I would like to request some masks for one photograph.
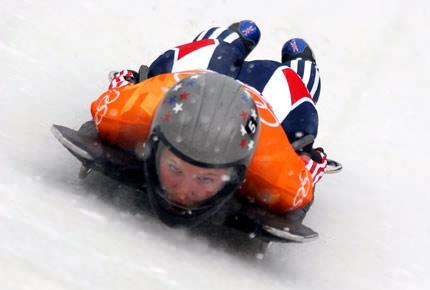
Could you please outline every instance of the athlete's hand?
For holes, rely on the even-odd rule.
[[[110,89],[121,87],[132,84],[136,84],[138,81],[138,73],[132,70],[122,70],[118,72],[111,72],[110,77],[111,81],[109,86],[109,90]]]
[[[310,172],[312,176],[313,181],[313,185],[314,185],[321,179],[324,174],[327,167],[327,156],[322,148],[316,148],[314,149],[313,149],[308,152],[301,152],[300,155],[301,159],[305,162],[306,166],[306,167]]]

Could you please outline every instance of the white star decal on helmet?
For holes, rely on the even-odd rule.
[[[177,114],[181,111],[183,111],[183,103],[175,103],[175,105],[173,109],[172,109],[175,114]]]
[[[178,91],[182,86],[182,84],[177,84],[173,89],[174,91]]]
[[[242,136],[245,136],[247,132],[246,131],[245,127],[242,125],[241,126],[240,131]]]
[[[251,151],[254,147],[254,142],[252,139],[248,144],[248,150]]]
[[[255,119],[257,119],[257,114],[255,109],[251,109],[251,116]]]

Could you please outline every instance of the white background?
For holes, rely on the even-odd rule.
[[[100,1],[90,0],[60,1],[0,1],[0,289],[333,289],[429,289],[430,204],[429,179],[429,65],[429,1],[267,1]],[[319,103],[320,129],[317,145],[325,147],[330,157],[343,162],[345,169],[341,174],[324,177],[319,186],[314,204],[305,222],[320,233],[320,238],[312,243],[296,245],[275,244],[261,261],[256,259],[250,242],[235,246],[210,236],[195,236],[182,231],[169,229],[150,217],[138,214],[128,206],[126,197],[131,191],[98,175],[83,182],[77,179],[79,164],[54,138],[48,129],[54,123],[76,128],[90,118],[89,105],[107,86],[107,73],[112,69],[138,68],[140,64],[149,63],[166,49],[192,40],[200,31],[213,26],[226,26],[240,19],[253,19],[262,31],[261,42],[249,59],[280,59],[281,45],[291,37],[303,37],[312,45],[322,76],[322,91]]]

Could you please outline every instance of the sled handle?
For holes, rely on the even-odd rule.
[[[314,142],[315,138],[313,135],[309,134],[295,141],[291,144],[294,150],[296,151],[300,150]],[[332,174],[340,172],[343,168],[342,164],[334,160],[328,159],[327,160],[327,167],[325,173],[330,174]]]

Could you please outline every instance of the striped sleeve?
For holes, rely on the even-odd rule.
[[[235,32],[226,28],[214,27],[207,30],[201,32],[194,38],[193,42],[198,41],[204,39],[217,39],[224,42],[231,43],[236,40],[239,39],[239,35]]]
[[[303,81],[311,95],[315,103],[318,101],[320,92],[321,84],[319,70],[315,63],[300,58],[293,60],[283,63],[288,66],[296,72],[300,77]]]

